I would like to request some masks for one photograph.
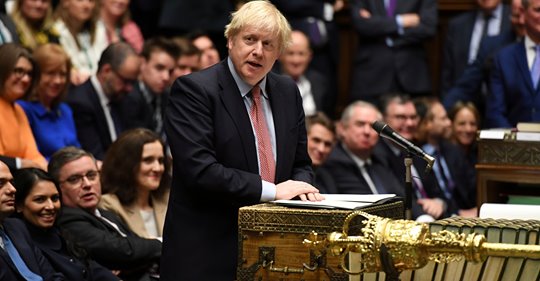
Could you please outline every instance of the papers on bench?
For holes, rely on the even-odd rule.
[[[382,201],[385,201],[390,198],[396,197],[396,194],[375,194],[377,195],[369,194],[322,194],[326,199],[318,202],[295,200],[276,200],[270,202],[279,205],[293,207],[319,208],[332,209],[351,209],[349,210],[357,209],[379,203]]]

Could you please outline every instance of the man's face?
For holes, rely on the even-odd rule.
[[[498,5],[500,4],[501,0],[477,0],[477,3],[481,10],[486,11],[486,12],[494,10],[497,6]]]
[[[173,77],[177,78],[181,76],[189,74],[198,70],[199,68],[200,60],[200,56],[196,54],[194,55],[182,55],[177,61],[175,68],[173,72]]]
[[[268,73],[279,56],[279,43],[276,36],[267,31],[258,30],[248,26],[231,38],[230,37],[227,44],[229,51],[229,55],[237,72],[244,81],[252,86],[256,84]]]
[[[15,211],[15,196],[16,190],[12,183],[13,177],[7,165],[0,161],[0,219],[7,217]]]
[[[530,0],[529,7],[526,9],[524,11],[525,26],[527,35],[536,43],[540,43],[540,0]]]
[[[112,100],[120,100],[127,94],[133,90],[133,85],[137,80],[139,75],[141,60],[136,54],[131,56],[127,57],[123,64],[115,71],[110,65],[104,65],[103,70],[105,78],[102,85],[104,91],[107,96]]]
[[[371,124],[379,118],[376,110],[372,108],[355,107],[349,120],[345,124],[341,124],[342,127],[340,131],[343,142],[349,150],[360,157],[367,157],[371,152],[378,140],[378,135],[376,131],[372,129]]]
[[[141,78],[143,82],[153,93],[160,94],[164,92],[166,88],[170,85],[171,75],[173,70],[175,66],[175,62],[174,58],[167,53],[161,50],[157,50],[151,53],[148,60],[144,59],[142,60],[141,69]]]
[[[519,37],[523,37],[525,34],[525,22],[524,11],[522,7],[522,0],[514,0],[512,1],[511,12],[511,22],[514,30]]]
[[[428,123],[427,130],[432,137],[437,138],[449,138],[451,134],[451,122],[447,115],[446,111],[441,103],[437,102],[432,105],[430,111],[433,115],[432,120],[429,120]]]
[[[308,153],[311,159],[314,166],[320,166],[325,162],[329,155],[332,149],[334,142],[334,133],[322,125],[320,124],[313,124],[309,130],[307,137],[308,141],[307,145]]]
[[[197,38],[191,42],[202,52],[200,62],[200,69],[203,69],[218,63],[220,59],[219,54],[213,43],[209,37],[205,36],[201,36]]]
[[[292,40],[292,44],[284,51],[280,58],[280,61],[282,65],[283,73],[289,75],[295,80],[299,78],[306,70],[311,60],[312,55],[311,51],[309,47],[309,42],[306,36],[302,32],[294,31],[291,36]]]
[[[412,140],[416,131],[418,124],[419,119],[413,102],[408,102],[404,104],[400,104],[396,102],[391,102],[386,109],[385,122],[400,135],[409,140]]]
[[[101,197],[101,187],[99,173],[95,162],[90,156],[84,156],[76,160],[69,162],[62,167],[59,172],[59,180],[62,193],[62,201],[67,207],[80,208],[92,212],[96,209]]]

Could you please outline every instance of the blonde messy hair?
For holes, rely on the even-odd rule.
[[[286,19],[273,4],[265,0],[259,1],[252,1],[245,3],[238,11],[231,13],[231,21],[225,28],[225,37],[229,39],[237,35],[242,30],[247,27],[251,27],[260,30],[267,31],[274,35],[278,38],[279,50],[281,52],[289,46],[291,41],[291,27]]]

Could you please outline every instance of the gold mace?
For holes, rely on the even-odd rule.
[[[393,220],[372,215],[359,211],[355,211],[345,218],[343,232],[332,232],[319,241],[319,235],[313,231],[308,239],[304,239],[303,244],[319,253],[328,250],[332,255],[342,257],[341,267],[350,274],[358,274],[368,272],[384,271],[380,256],[380,249],[384,245],[387,249],[396,270],[400,271],[421,268],[431,261],[442,263],[458,261],[464,258],[468,261],[483,262],[488,256],[528,258],[533,259],[540,259],[540,245],[521,245],[486,242],[484,235],[474,233],[466,235],[452,232],[446,230],[430,233],[428,224],[405,220]],[[364,226],[361,231],[362,235],[358,236],[349,236],[349,223],[358,216],[366,218],[362,222]],[[356,271],[349,270],[347,257],[349,253],[359,253],[360,269]]]

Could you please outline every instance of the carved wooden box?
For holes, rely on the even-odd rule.
[[[318,256],[301,243],[313,230],[320,235],[342,230],[344,220],[353,211],[349,210],[339,210],[292,208],[267,204],[260,204],[239,209],[239,252],[237,274],[237,281],[268,280],[327,280],[331,281],[342,280],[349,280],[349,275],[342,270],[340,259],[324,252]],[[379,216],[399,219],[403,218],[404,211],[403,202],[400,200],[382,204],[376,204],[362,209],[363,211]],[[353,220],[350,225],[349,234],[359,233],[362,222]]]

